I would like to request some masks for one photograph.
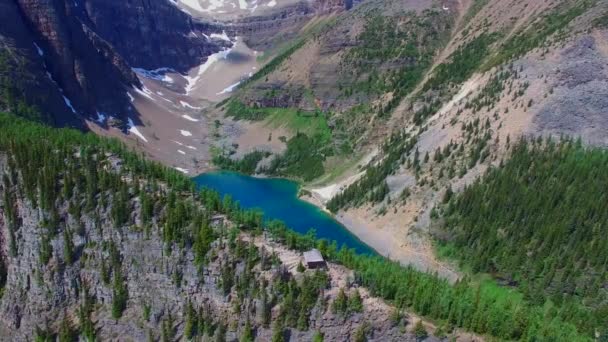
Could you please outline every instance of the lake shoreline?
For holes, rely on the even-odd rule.
[[[270,220],[276,219],[284,222],[286,226],[299,233],[306,234],[311,228],[316,230],[316,234],[318,238],[330,241],[336,241],[339,247],[345,245],[349,248],[354,248],[358,253],[374,255],[381,255],[378,251],[354,234],[333,215],[319,202],[314,203],[299,196],[306,192],[301,183],[295,182],[289,179],[256,175],[247,175],[240,173],[228,171],[217,171],[204,173],[192,179],[200,187],[206,187],[217,191],[221,196],[230,195],[234,201],[238,201],[243,209],[258,209],[264,213],[265,219]]]
[[[304,189],[312,195],[301,196],[300,199],[309,203],[326,212],[330,215],[346,229],[358,239],[374,250],[380,255],[405,266],[411,266],[423,272],[435,272],[452,283],[456,282],[460,277],[458,272],[429,256],[429,255],[407,245],[403,245],[395,238],[394,233],[384,227],[370,215],[369,208],[362,208],[346,211],[342,210],[335,214],[326,209],[325,203],[313,189]]]
[[[337,214],[335,214],[328,210],[322,200],[313,195],[308,195],[299,197],[300,199],[309,203],[324,211],[364,243],[376,251],[379,255],[390,258],[393,248],[387,244],[377,239],[372,238],[375,234],[372,228],[360,223],[355,223],[360,218],[352,217],[347,213],[342,211]]]

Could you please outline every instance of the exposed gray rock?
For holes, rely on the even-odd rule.
[[[568,48],[562,52],[561,59],[557,65],[553,65],[554,70],[557,74],[553,94],[540,110],[534,120],[534,126],[532,130],[542,134],[561,135],[580,137],[587,143],[606,146],[608,142],[608,67],[605,62],[605,58],[600,51],[593,36],[586,35],[579,38]],[[604,40],[608,39],[608,31],[600,32]]]

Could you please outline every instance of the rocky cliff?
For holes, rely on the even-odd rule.
[[[19,92],[24,94],[26,102],[48,111],[50,115],[45,121],[58,125],[68,125],[82,128],[84,118],[96,119],[99,113],[104,116],[111,115],[126,122],[126,115],[131,112],[137,116],[126,93],[127,88],[142,86],[131,68],[136,67],[147,69],[168,68],[183,72],[203,62],[206,57],[221,48],[204,37],[203,30],[211,31],[219,29],[203,23],[194,23],[189,16],[167,1],[65,1],[5,0],[0,3],[3,22],[0,33],[1,48],[13,70],[18,65],[24,72],[18,75],[14,72],[3,73],[8,83],[23,84]]]
[[[121,117],[130,104],[124,88],[139,85],[139,81],[128,65],[114,49],[88,25],[83,20],[78,2],[18,0],[17,5],[18,12],[13,14],[22,20],[27,31],[22,34],[30,39],[20,40],[22,44],[29,40],[30,46],[36,50],[38,59],[32,62],[42,64],[49,77],[64,97],[66,105],[74,117],[90,116],[99,111]],[[43,78],[40,74],[36,77]]]
[[[221,31],[219,27],[204,23],[194,22],[190,16],[180,10],[169,1],[130,0],[126,1],[84,0],[82,6],[82,14],[89,22],[97,34],[110,43],[131,66],[145,69],[172,68],[180,72],[186,72],[193,67],[202,63],[207,56],[219,50],[218,46],[208,41],[204,34],[214,30]]]

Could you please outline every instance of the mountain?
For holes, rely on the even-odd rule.
[[[217,108],[232,120],[254,122],[253,127],[270,127],[263,136],[282,136],[283,148],[245,145],[224,145],[224,153],[214,160],[222,168],[296,178],[305,182],[309,200],[334,212],[338,219],[387,256],[450,279],[487,276],[518,293],[509,300],[520,298],[551,306],[592,337],[605,326],[606,280],[604,253],[583,253],[603,246],[601,209],[579,196],[568,201],[574,193],[586,193],[596,186],[583,175],[599,173],[603,166],[595,163],[601,154],[587,146],[606,147],[606,48],[608,7],[605,1],[481,1],[366,1],[327,22],[324,26],[293,44]],[[519,141],[523,136],[532,141],[529,154],[522,152]],[[562,137],[580,139],[585,147],[573,147]],[[582,170],[568,164],[571,158],[581,164]],[[258,149],[275,153],[276,157],[259,154]],[[552,137],[552,142],[532,142]]]
[[[303,179],[314,201],[325,206],[347,225],[373,227],[382,240],[396,240],[389,249],[392,256],[421,268],[434,270],[452,278],[456,275],[436,259],[429,236],[432,208],[440,202],[446,190],[460,191],[510,155],[509,145],[520,137],[570,136],[594,146],[605,146],[606,88],[606,3],[602,1],[481,1],[366,1],[316,27],[316,31],[303,36],[246,83],[226,102],[220,104],[218,117],[228,116],[225,125],[229,129],[231,120],[254,122],[250,126],[268,128],[261,136],[282,136],[285,144],[276,146],[260,142],[255,146],[227,130],[224,137],[237,143],[219,145],[224,151],[215,162],[225,168],[239,168],[238,158],[249,161],[257,149],[274,153],[277,157],[256,156],[259,163],[252,171]],[[385,244],[378,243],[377,248],[387,249]]]
[[[579,330],[566,311],[545,310],[542,306],[519,298],[515,303],[505,299],[511,292],[465,279],[455,284],[377,256],[360,255],[309,235],[296,234],[279,222],[265,222],[259,212],[241,210],[239,204],[208,189],[195,190],[193,182],[178,172],[134,154],[120,142],[72,130],[55,129],[31,123],[7,114],[0,114],[0,149],[2,238],[0,260],[0,336],[14,340],[112,340],[181,340],[192,339],[280,341],[316,340],[359,341],[377,339],[393,341],[415,341],[433,335],[465,341],[479,341],[482,337],[463,332],[460,328],[504,339],[590,340],[588,334]],[[318,270],[304,268],[301,252],[316,247],[328,261],[327,268]]]
[[[0,117],[1,263],[0,335],[23,339],[128,339],[311,340],[398,340],[433,339],[587,341],[606,340],[608,284],[604,204],[607,116],[608,2],[599,0],[363,0],[286,0],[46,1],[4,0],[0,6],[0,108],[11,113]],[[255,175],[291,178],[302,183],[301,197],[327,211],[383,257],[362,256],[309,235],[301,236],[208,190],[198,191],[186,176],[220,168]],[[300,267],[300,253],[316,246],[329,262],[327,271],[317,272]],[[87,130],[122,141],[31,124],[27,120]]]
[[[127,113],[136,112],[127,94],[128,89],[143,87],[132,68],[156,69],[167,68],[183,71],[201,63],[209,55],[219,50],[218,46],[208,41],[200,34],[201,30],[209,30],[209,25],[194,23],[191,18],[169,2],[128,1],[124,2],[87,1],[2,1],[2,18],[5,22],[0,33],[2,40],[3,64],[12,71],[3,73],[3,77],[15,84],[15,91],[27,102],[39,108],[46,116],[42,120],[59,126],[72,126],[84,129],[86,119],[96,120],[104,116],[113,116],[127,123]]]

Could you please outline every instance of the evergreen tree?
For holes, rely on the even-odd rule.
[[[128,290],[124,281],[120,267],[115,267],[114,270],[113,291],[112,306],[112,317],[116,320],[120,319],[124,311],[127,307],[128,294]]]
[[[428,333],[422,322],[422,320],[418,320],[414,327],[414,329],[413,331],[417,339],[417,340],[421,340],[425,339],[428,335]]]
[[[239,342],[253,342],[254,340],[253,330],[252,328],[249,320],[248,319],[245,325],[241,334],[241,337],[239,338]]]

